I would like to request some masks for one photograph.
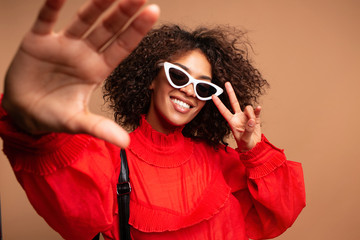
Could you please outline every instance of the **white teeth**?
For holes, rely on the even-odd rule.
[[[188,108],[189,110],[190,106],[190,105],[184,102],[174,98],[172,98],[172,101],[176,104],[183,108]]]

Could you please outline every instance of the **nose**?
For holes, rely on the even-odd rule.
[[[184,92],[187,96],[196,97],[195,90],[194,92],[194,87],[193,83],[190,84],[180,89],[180,91]]]

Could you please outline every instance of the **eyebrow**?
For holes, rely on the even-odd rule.
[[[189,72],[189,71],[191,72],[189,68],[179,63],[172,63],[176,65],[177,65],[182,68],[186,71]],[[208,80],[212,81],[212,77],[211,79],[210,77],[205,75],[201,75],[200,77],[199,75],[199,78],[204,80]]]

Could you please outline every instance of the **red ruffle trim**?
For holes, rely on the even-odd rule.
[[[151,125],[147,122],[143,116],[141,125],[135,131],[130,134],[131,139],[136,139],[130,143],[128,149],[132,152],[141,160],[151,165],[159,167],[167,168],[171,168],[180,166],[188,161],[192,155],[194,150],[194,144],[190,138],[185,138],[182,134],[180,129],[178,129],[172,133],[168,134],[168,135],[160,133],[152,129]],[[156,158],[152,158],[151,156],[156,156]]]
[[[32,149],[23,149],[17,148],[12,144],[4,144],[4,152],[8,157],[11,161],[10,162],[15,172],[16,171],[23,171],[31,173],[38,175],[47,175],[52,173],[58,170],[66,167],[78,160],[81,153],[85,150],[88,145],[90,141],[90,137],[85,135],[77,135],[59,134],[55,135],[59,135],[53,140],[55,145],[51,148],[57,148],[53,151],[46,150],[48,151],[44,151]]]
[[[140,160],[145,162],[148,164],[158,167],[167,168],[171,168],[180,166],[186,163],[190,158],[193,153],[193,143],[189,141],[186,145],[188,147],[183,147],[183,149],[188,149],[185,151],[178,151],[179,149],[178,147],[174,149],[168,149],[163,151],[159,150],[155,150],[153,147],[148,147],[139,141],[140,142],[130,145],[128,149],[136,155]],[[160,156],[155,159],[148,156]]]
[[[4,140],[3,152],[7,155],[14,170],[15,171],[23,171],[39,175],[47,175],[57,170],[68,166],[74,162],[77,161],[82,152],[84,151],[91,141],[92,137],[82,134],[74,135],[63,133],[53,133],[33,136],[22,131],[14,125],[4,109],[0,106],[0,135]]]
[[[211,182],[192,212],[183,215],[170,209],[158,208],[155,206],[146,206],[138,202],[130,201],[130,216],[129,223],[136,229],[143,232],[155,232],[174,231],[191,226],[210,219],[219,213],[229,199],[231,189],[226,183],[220,171]]]
[[[283,151],[283,150],[276,147],[268,141],[266,137],[262,134],[262,140],[252,149],[247,152],[243,153],[238,153],[240,154],[240,158],[245,165],[247,174],[250,179],[254,179],[261,178],[267,175],[286,162],[286,158]]]

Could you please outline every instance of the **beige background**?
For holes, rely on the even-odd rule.
[[[360,113],[360,103],[358,93],[360,89],[359,73],[360,69],[360,1],[354,0],[227,0],[151,0],[162,8],[161,22],[174,22],[193,26],[201,24],[229,24],[247,29],[255,51],[254,58],[256,65],[271,84],[268,94],[262,98],[263,112],[263,131],[274,144],[284,149],[289,159],[302,162],[304,169],[307,192],[307,206],[292,227],[278,239],[288,240],[321,239],[360,239],[360,162],[360,154],[357,148],[357,140],[360,133],[359,121]],[[5,157],[0,154],[0,183],[4,239],[60,239],[59,235],[49,228],[30,206]],[[42,0],[0,0],[0,78],[3,79],[6,70],[24,32],[30,27]],[[62,13],[60,24],[66,22],[84,0],[72,0],[67,3]],[[98,112],[102,102],[100,96],[94,96],[91,107]]]

